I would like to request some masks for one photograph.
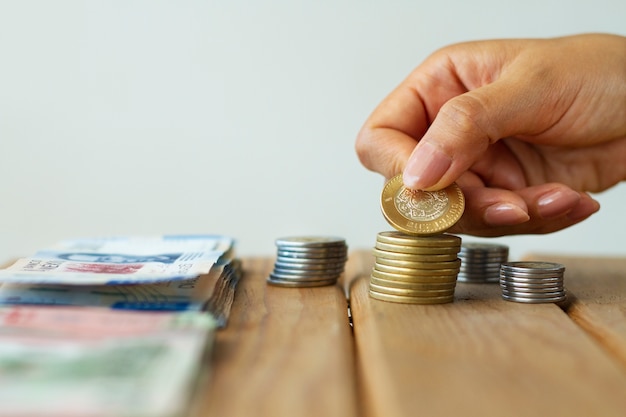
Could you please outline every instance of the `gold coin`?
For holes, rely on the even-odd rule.
[[[370,288],[369,293],[370,297],[378,300],[398,303],[413,304],[438,304],[449,303],[454,300],[454,295],[438,297],[416,297],[393,295],[381,293],[374,291],[373,292]]]
[[[384,251],[408,254],[448,254],[453,253],[457,254],[460,250],[460,246],[438,247],[429,247],[409,246],[405,246],[393,244],[389,244],[380,242],[375,242],[375,248]]]
[[[434,297],[447,296],[454,295],[454,288],[450,289],[424,290],[414,289],[398,288],[381,286],[370,282],[370,289],[377,292],[386,294],[395,295],[417,297]]]
[[[378,269],[376,266],[372,269],[371,275],[379,278],[399,281],[412,282],[443,282],[456,281],[459,272],[457,269],[437,270],[413,270],[409,273],[390,272]]]
[[[275,286],[291,288],[300,288],[317,287],[333,285],[337,283],[336,279],[325,280],[315,281],[292,281],[269,278],[265,281],[269,284]]]
[[[447,255],[431,255],[430,257],[420,258],[423,260],[413,260],[396,259],[381,257],[377,257],[376,260],[379,264],[406,268],[429,269],[431,268],[423,268],[423,264],[436,264],[438,265],[455,261],[459,258],[453,256],[449,258],[440,259],[434,258],[437,257],[449,256]],[[450,267],[453,267],[457,264],[455,263]]]
[[[390,288],[413,290],[453,290],[456,286],[456,281],[442,282],[405,282],[401,281],[389,280],[382,279],[372,276],[370,279],[370,283],[380,286]]]
[[[411,254],[395,252],[385,251],[375,248],[372,251],[375,257],[380,258],[402,261],[417,262],[433,262],[450,261],[458,259],[457,253],[452,252],[447,254]]]
[[[442,270],[440,269],[449,270],[460,270],[461,261],[458,258],[456,261],[436,262],[412,262],[410,267],[394,266],[386,264],[380,262],[381,259],[377,258],[374,265],[378,270],[394,273],[407,274],[411,274],[411,271],[420,270]]]
[[[400,173],[388,181],[384,186],[381,197],[381,207],[383,215],[390,225],[401,232],[413,235],[434,235],[439,234],[453,226],[462,216],[465,204],[464,196],[460,188],[454,183],[442,190],[434,191],[413,190],[406,188],[403,184],[402,176]]]
[[[395,245],[408,246],[433,247],[444,247],[457,246],[461,245],[462,241],[460,237],[450,234],[440,234],[428,236],[422,236],[410,235],[397,231],[385,231],[377,234],[377,241],[383,243]]]

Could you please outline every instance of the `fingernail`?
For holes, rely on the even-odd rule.
[[[584,219],[588,217],[596,212],[600,209],[600,204],[595,200],[589,197],[590,198],[582,198],[579,204],[568,213],[567,216],[570,220],[575,221],[579,221]]]
[[[489,207],[485,210],[483,218],[486,224],[494,226],[516,225],[527,221],[531,218],[526,211],[520,207],[509,203],[503,203],[501,204],[497,204]]]
[[[540,197],[537,202],[537,209],[540,216],[544,218],[550,218],[562,215],[572,209],[580,202],[581,198],[579,193],[569,189],[563,190],[556,190],[548,193]]]
[[[421,142],[415,149],[409,159],[403,173],[403,181],[405,186],[411,189],[426,189],[434,185],[439,181],[449,168],[451,164],[451,158],[435,146],[428,142]]]

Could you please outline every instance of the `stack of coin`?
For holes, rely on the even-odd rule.
[[[280,238],[275,241],[277,248],[277,256],[274,268],[266,281],[270,284],[285,287],[315,287],[335,284],[342,273],[347,259],[347,246],[344,239],[338,237],[320,236],[299,236]]]
[[[376,244],[373,252],[376,258],[374,267],[371,274],[369,293],[371,297],[380,300],[402,303],[423,304],[435,304],[452,302],[458,274],[461,262],[457,257],[461,244],[461,238],[453,235],[443,234],[428,236],[414,236],[395,231],[387,231],[378,234]]]
[[[509,247],[501,244],[470,242],[464,242],[461,246],[459,257],[461,260],[461,266],[458,278],[458,282],[481,283],[499,282],[501,264],[508,261]]]
[[[526,303],[551,303],[564,301],[566,297],[564,286],[564,273],[565,267],[561,264],[549,262],[529,261],[525,262],[509,262],[501,264],[500,277],[500,285],[502,289],[502,298],[508,301],[512,301]]]

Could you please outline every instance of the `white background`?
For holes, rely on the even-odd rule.
[[[586,32],[609,32],[626,35],[626,4],[623,0],[425,1],[181,1],[0,1],[0,258],[24,256],[64,238],[137,234],[186,233],[222,233],[236,237],[241,255],[274,255],[276,237],[304,234],[344,236],[352,249],[372,247],[377,232],[390,229],[380,213],[378,202],[383,179],[360,166],[354,151],[354,139],[365,118],[388,92],[431,52],[450,43],[485,38],[547,37]],[[576,227],[552,235],[497,238],[511,247],[512,259],[532,251],[591,254],[624,255],[626,183],[598,196],[602,211]]]

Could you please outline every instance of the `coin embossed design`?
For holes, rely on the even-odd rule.
[[[403,187],[396,195],[394,199],[394,204],[396,208],[403,216],[416,221],[429,221],[434,220],[442,216],[447,209],[450,203],[446,193],[442,191],[429,192],[420,190],[411,190]]]
[[[462,216],[465,205],[465,200],[461,189],[454,183],[443,190],[433,191],[412,190],[403,186],[402,175],[398,174],[386,183],[381,194],[381,208],[384,216],[391,226],[402,232],[413,235],[432,235],[441,233],[454,225]]]

